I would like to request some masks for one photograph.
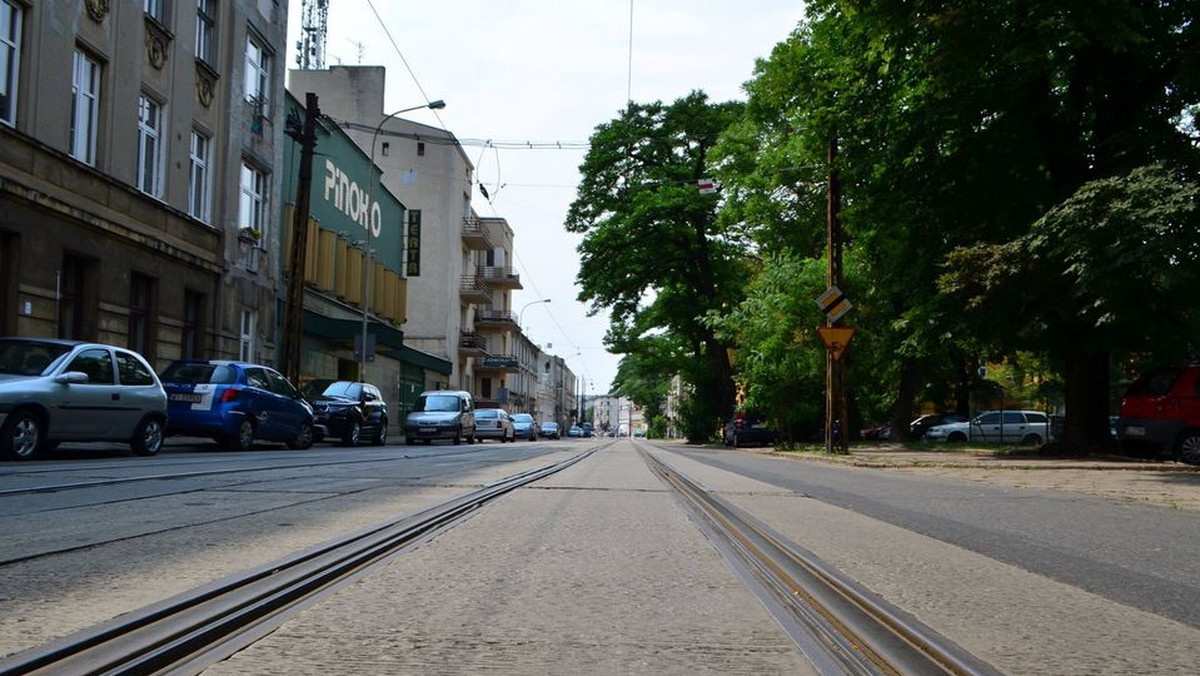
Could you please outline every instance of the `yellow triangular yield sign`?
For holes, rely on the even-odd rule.
[[[855,332],[855,328],[849,327],[818,327],[818,331],[823,341],[830,353],[834,361],[840,360]]]

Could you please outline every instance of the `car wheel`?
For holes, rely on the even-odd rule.
[[[1177,443],[1180,461],[1192,465],[1200,465],[1200,432],[1196,431],[1186,431],[1179,439]]]
[[[238,451],[250,449],[253,444],[255,428],[252,420],[248,417],[244,417],[237,427],[235,434],[225,439],[224,446],[229,450]]]
[[[1029,434],[1023,438],[1021,444],[1029,446],[1036,446],[1041,445],[1042,441],[1041,437],[1036,434]]]
[[[388,438],[388,420],[385,418],[380,421],[380,426],[377,434],[374,440],[374,445],[381,446],[386,445]]]
[[[359,444],[361,437],[361,425],[359,421],[353,421],[345,431],[341,439],[341,444],[344,446],[356,446]]]
[[[306,420],[302,422],[296,436],[291,440],[287,442],[288,447],[295,450],[303,450],[311,447],[314,439],[314,435],[312,423]]]
[[[453,445],[459,445],[462,440],[462,431],[461,426],[456,429],[453,438]],[[468,443],[470,440],[468,437]]]
[[[0,454],[15,460],[28,460],[37,456],[42,431],[37,415],[31,411],[23,410],[10,414],[0,434]]]
[[[139,456],[153,456],[158,454],[163,445],[164,432],[163,421],[155,416],[143,420],[135,431],[130,443],[133,454]]]
[[[414,445],[416,440],[410,437],[405,437],[405,445],[411,446]]]
[[[952,432],[947,438],[947,442],[952,443],[961,443],[967,441],[966,435],[960,432]]]

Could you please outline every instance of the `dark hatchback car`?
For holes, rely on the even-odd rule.
[[[160,376],[168,399],[167,434],[212,437],[229,450],[249,449],[255,440],[283,442],[294,450],[311,447],[314,439],[313,409],[301,392],[279,373],[268,367],[249,363],[214,360],[180,360],[171,364]]]
[[[339,441],[342,445],[355,446],[368,439],[375,445],[383,445],[387,443],[389,418],[387,405],[379,389],[368,383],[337,380],[314,380],[303,386],[303,392],[313,407],[317,441],[330,439]]]
[[[736,448],[741,446],[754,445],[766,446],[773,445],[777,439],[775,431],[768,428],[763,417],[745,414],[739,412],[725,424],[723,432],[724,445]]]

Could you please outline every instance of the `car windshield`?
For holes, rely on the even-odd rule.
[[[216,364],[192,362],[175,362],[166,369],[159,378],[164,382],[177,383],[189,383],[232,384],[237,381],[237,372],[235,367],[225,364]]]
[[[480,409],[476,411],[476,417],[486,419],[499,417],[499,411],[495,409]]]
[[[309,398],[326,397],[337,397],[357,400],[361,399],[361,385],[355,382],[345,381],[315,380],[306,384],[303,389],[303,393]]]
[[[71,349],[68,345],[36,341],[20,340],[0,340],[0,373],[28,376],[34,376],[44,374],[56,362]]]
[[[459,397],[452,395],[427,395],[419,398],[414,411],[438,412],[456,412],[460,410]]]
[[[513,421],[519,423],[530,423],[534,422],[533,417],[529,414],[518,413],[512,416]]]

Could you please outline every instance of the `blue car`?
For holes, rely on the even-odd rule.
[[[160,376],[168,401],[166,434],[211,437],[228,450],[249,449],[255,440],[283,442],[293,449],[309,448],[314,440],[313,409],[300,392],[283,376],[269,367],[248,363],[213,360],[180,360],[171,364]]]

